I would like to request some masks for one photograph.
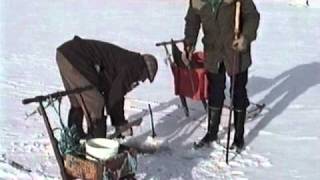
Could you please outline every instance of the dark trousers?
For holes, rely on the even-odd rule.
[[[226,85],[225,86],[226,80],[226,71],[225,67],[223,63],[221,63],[219,70],[217,74],[209,72],[207,75],[209,83],[208,90],[209,98],[208,102],[210,107],[218,108],[222,108],[224,102],[225,96],[224,92]],[[249,101],[248,99],[246,87],[248,79],[248,71],[245,71],[230,77],[230,83],[232,86],[232,81],[234,77],[235,79],[234,90],[233,103],[234,109],[238,109],[241,110],[246,109],[249,105]],[[231,87],[230,89],[230,95],[231,93]]]
[[[124,112],[124,98],[122,98],[117,102],[116,102],[112,108],[108,110],[107,110],[109,115],[110,115],[111,122],[113,126],[117,127],[125,124],[129,122],[125,119]]]

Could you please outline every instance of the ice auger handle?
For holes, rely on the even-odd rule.
[[[22,104],[26,105],[27,104],[35,102],[40,102],[45,100],[45,97],[43,96],[35,96],[37,97],[24,99],[22,100]]]
[[[22,100],[22,104],[27,104],[35,102],[42,102],[51,99],[56,99],[67,95],[74,94],[78,94],[84,91],[86,91],[94,88],[94,86],[90,85],[89,86],[81,87],[82,88],[77,88],[70,90],[64,91],[60,91],[50,94],[42,96],[37,96],[33,98],[29,98]]]
[[[184,39],[180,39],[182,40],[178,40],[166,41],[157,43],[154,45],[158,46],[171,45],[173,42],[175,44],[184,42]]]

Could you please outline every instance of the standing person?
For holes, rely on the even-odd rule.
[[[96,40],[84,39],[76,36],[71,40],[66,42],[57,48],[57,55],[56,59],[64,85],[66,90],[89,86],[93,86],[93,89],[74,95],[69,95],[69,98],[71,106],[68,117],[68,128],[75,126],[77,132],[81,137],[94,138],[106,138],[106,118],[104,115],[104,107],[106,107],[107,112],[110,116],[112,125],[118,130],[128,122],[125,118],[124,113],[124,98],[125,94],[137,86],[139,81],[144,81],[149,78],[150,84],[154,80],[158,67],[156,58],[149,54],[142,54],[130,51],[109,43]],[[88,123],[87,137],[82,126],[84,114]]]
[[[201,26],[203,31],[204,36],[202,40],[206,57],[205,66],[209,83],[208,91],[209,95],[208,120],[208,126],[206,135],[194,146],[201,147],[212,142],[217,140],[217,136],[219,127],[222,109],[225,97],[224,93],[226,77],[226,71],[231,80],[235,78],[233,101],[233,107],[235,130],[234,140],[231,147],[240,150],[244,148],[244,125],[246,117],[246,110],[249,105],[247,94],[246,86],[248,78],[248,69],[251,64],[250,43],[256,39],[260,16],[252,0],[238,0],[241,2],[240,29],[240,34],[239,39],[234,40],[235,8],[235,4],[237,0],[190,0],[189,6],[185,20],[185,43],[184,47],[186,54],[190,54],[196,45],[198,34]],[[239,52],[239,59],[235,58]]]

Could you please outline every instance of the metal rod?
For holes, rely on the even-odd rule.
[[[60,91],[50,94],[42,96],[37,96],[33,98],[28,98],[23,100],[22,103],[23,104],[27,104],[35,102],[40,102],[45,101],[49,99],[54,99],[68,95],[73,94],[81,93],[81,92],[89,90],[94,88],[94,86],[88,85],[90,86],[80,87],[82,88],[77,88],[70,90],[64,91]]]
[[[180,100],[183,107],[184,112],[187,118],[188,116],[189,118],[189,110],[188,105],[186,99],[186,97],[182,95],[179,95]]]
[[[56,140],[52,131],[52,129],[46,112],[42,103],[43,102],[39,102],[40,106],[40,114],[42,115],[47,131],[47,132],[49,136],[50,141],[53,148],[55,157],[58,163],[58,164],[60,171],[61,176],[63,180],[68,180],[68,176],[66,173],[64,165],[64,161],[62,156],[59,151],[58,144],[57,140]]]
[[[172,43],[176,44],[179,43],[183,43],[184,41],[184,39],[179,39],[181,40],[177,40],[165,41],[154,44],[157,46],[171,45]]]
[[[169,52],[167,45],[164,45],[165,51],[167,55],[166,59],[165,60],[165,64],[168,65],[168,60],[170,64],[171,67],[173,63],[171,56],[171,54]]]
[[[229,147],[230,141],[231,125],[232,113],[234,109],[233,103],[234,97],[234,93],[235,77],[236,75],[234,74],[235,70],[236,66],[235,68],[236,62],[234,62],[239,60],[239,54],[240,53],[236,52],[234,54],[234,61],[232,66],[233,70],[232,80],[231,89],[231,100],[229,113],[228,128],[227,142],[226,153],[226,163],[229,164]],[[235,18],[235,27],[234,31],[235,35],[235,40],[238,39],[239,35],[240,17],[240,9],[241,4],[238,0],[236,3]]]
[[[156,135],[154,127],[153,115],[152,111],[151,106],[149,103],[148,106],[150,114],[151,123],[152,131],[152,136],[153,138],[157,136]]]

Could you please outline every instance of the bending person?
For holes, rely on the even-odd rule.
[[[158,67],[156,58],[152,55],[148,54],[142,54],[130,51],[110,43],[96,40],[84,39],[76,36],[71,40],[66,42],[57,48],[57,54],[56,59],[63,83],[66,90],[89,86],[95,87],[80,94],[68,95],[71,106],[68,117],[68,128],[75,126],[77,133],[83,138],[102,138],[106,137],[106,117],[104,114],[104,107],[110,116],[112,125],[118,130],[129,122],[125,119],[124,112],[124,96],[135,87],[139,84],[139,80],[143,82],[147,79],[152,83],[156,75]],[[86,136],[83,127],[83,118],[85,115],[88,127]]]

